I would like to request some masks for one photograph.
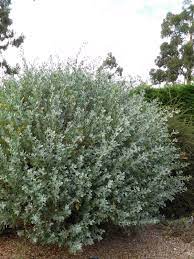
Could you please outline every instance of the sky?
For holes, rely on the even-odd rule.
[[[65,60],[70,57],[74,58],[82,46],[81,56],[93,59],[105,58],[108,52],[112,52],[116,58],[120,66],[124,68],[125,74],[133,75],[140,75],[143,79],[147,79],[149,75],[149,71],[154,65],[154,60],[159,53],[159,48],[162,41],[160,37],[161,23],[168,11],[177,12],[181,10],[182,0],[34,0],[13,0],[11,15],[14,29],[17,34],[23,33],[25,36],[25,41],[20,51],[10,50],[7,55],[11,63],[20,62],[22,55],[29,62],[43,62],[49,59],[49,56],[59,57],[60,59]]]

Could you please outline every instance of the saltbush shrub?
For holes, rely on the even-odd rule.
[[[73,253],[77,251],[84,245],[92,244],[94,240],[102,238],[104,224],[111,223],[121,226],[129,226],[156,222],[159,212],[159,208],[165,206],[166,200],[172,200],[175,194],[184,188],[184,178],[181,173],[180,155],[168,131],[167,122],[170,113],[161,109],[156,102],[149,103],[145,101],[143,95],[135,95],[130,97],[125,88],[101,75],[96,76],[85,69],[66,66],[67,67],[28,69],[20,78],[6,81],[0,93],[0,223],[2,227],[8,226],[18,228],[20,234],[24,234],[34,242],[49,244],[67,245]]]

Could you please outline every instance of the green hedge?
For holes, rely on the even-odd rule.
[[[136,88],[130,92],[133,93],[139,93],[144,91],[146,100],[150,101],[151,100],[158,99],[161,104],[165,106],[170,106],[174,109],[175,108],[180,110],[180,113],[171,118],[168,123],[170,131],[175,130],[179,132],[177,135],[177,145],[181,148],[182,152],[182,159],[183,159],[189,162],[189,166],[184,170],[185,175],[191,175],[191,179],[187,186],[188,186],[188,190],[182,194],[177,196],[175,200],[167,204],[167,208],[163,211],[167,217],[179,217],[183,215],[188,215],[194,211],[194,85],[181,85],[165,86],[160,88],[156,88],[149,86],[144,85]]]
[[[183,85],[179,84],[181,85],[163,86],[165,87],[156,88],[149,86],[145,85],[135,88],[137,89],[132,90],[132,92],[141,92],[142,90],[145,92],[145,96],[147,100],[150,100],[157,99],[164,105],[170,105],[178,107],[186,114],[194,116],[194,85]]]

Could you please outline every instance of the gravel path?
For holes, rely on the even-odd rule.
[[[172,259],[176,258],[185,259],[194,259],[194,244],[191,239],[188,244],[180,238],[182,237],[171,237],[167,236],[165,231],[156,227],[150,227],[133,237],[119,233],[115,234],[92,246],[86,247],[82,253],[75,256],[69,255],[66,249],[60,249],[56,247],[49,247],[35,246],[24,240],[18,238],[14,236],[0,237],[0,258],[5,259],[47,259],[45,258],[52,259],[88,259],[93,256],[98,256],[99,259]]]

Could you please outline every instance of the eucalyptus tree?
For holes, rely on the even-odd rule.
[[[114,76],[118,76],[121,77],[123,73],[123,68],[118,64],[116,59],[114,55],[113,56],[112,52],[109,52],[106,57],[103,61],[101,66],[98,68],[98,72],[106,71],[108,75],[109,80],[110,79]]]
[[[156,57],[155,63],[158,68],[156,69],[151,69],[150,74],[151,78],[154,83],[169,82],[176,82],[181,75],[184,79],[184,82],[188,84],[191,83],[193,74],[194,66],[194,4],[189,0],[183,1],[183,7],[181,12],[177,14],[174,14],[170,12],[168,13],[162,23],[161,28],[161,37],[166,40],[161,44],[160,49],[160,54]]]

